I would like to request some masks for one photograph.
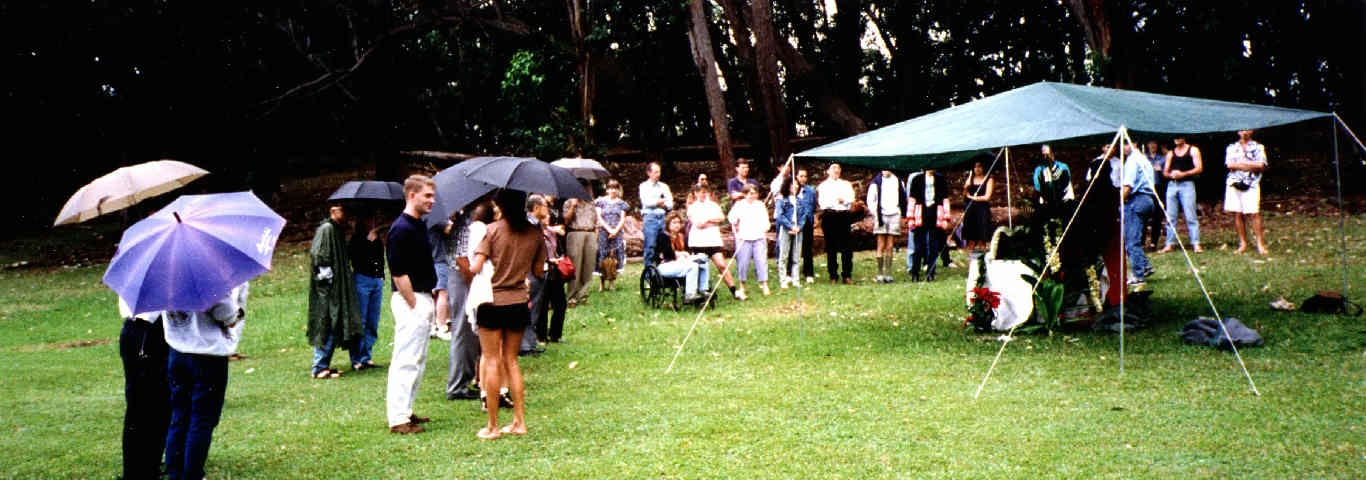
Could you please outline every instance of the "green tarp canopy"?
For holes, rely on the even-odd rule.
[[[1001,147],[1033,144],[1106,135],[1106,140],[1122,127],[1139,134],[1194,134],[1262,128],[1332,116],[1328,113],[1052,82],[1039,82],[888,126],[796,154],[799,159],[836,161],[871,167],[908,171],[954,165],[974,155]]]

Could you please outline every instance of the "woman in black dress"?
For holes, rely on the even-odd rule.
[[[967,247],[970,252],[976,250],[985,250],[995,229],[992,221],[990,200],[993,192],[994,182],[986,173],[986,161],[982,158],[978,158],[973,163],[973,168],[964,185],[965,190],[966,204],[962,225],[962,235]]]

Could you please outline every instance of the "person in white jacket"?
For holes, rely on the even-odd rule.
[[[165,340],[169,346],[168,375],[170,391],[171,421],[165,445],[166,474],[173,479],[198,479],[204,477],[204,468],[215,428],[222,412],[228,376],[228,356],[236,352],[243,331],[248,284],[242,283],[204,312],[167,311],[163,316]]]

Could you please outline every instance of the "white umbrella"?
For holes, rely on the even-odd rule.
[[[612,176],[605,167],[595,160],[582,158],[564,158],[550,163],[551,164],[571,171],[576,178],[592,180],[607,178]]]
[[[192,165],[174,160],[158,160],[118,169],[93,181],[79,189],[67,202],[54,222],[54,226],[83,222],[103,214],[126,208],[139,202],[179,188],[210,172]]]

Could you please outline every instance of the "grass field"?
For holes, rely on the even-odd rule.
[[[872,257],[858,256],[858,286],[832,286],[820,282],[803,292],[800,305],[791,289],[742,303],[726,300],[702,318],[671,374],[664,371],[695,318],[695,309],[678,313],[641,309],[634,282],[640,266],[630,266],[618,291],[594,295],[589,304],[569,311],[565,342],[521,363],[527,376],[529,436],[484,442],[474,437],[485,418],[474,402],[443,399],[447,343],[434,339],[416,411],[434,418],[424,435],[393,436],[384,427],[384,371],[349,372],[335,381],[312,380],[306,375],[311,353],[305,338],[307,257],[303,245],[284,245],[277,252],[274,271],[253,282],[242,352],[250,357],[231,364],[227,403],[207,465],[210,478],[1361,478],[1366,475],[1366,336],[1363,318],[1270,312],[1266,304],[1280,295],[1298,303],[1317,290],[1340,288],[1335,219],[1273,216],[1267,222],[1274,252],[1269,260],[1219,249],[1231,232],[1205,231],[1207,252],[1195,257],[1222,314],[1238,317],[1266,337],[1266,345],[1241,352],[1262,396],[1253,396],[1232,354],[1180,343],[1181,324],[1210,310],[1179,254],[1154,256],[1159,273],[1151,283],[1158,325],[1126,336],[1125,373],[1119,374],[1119,338],[1112,334],[1077,332],[1025,336],[1010,344],[979,399],[972,396],[1000,345],[963,329],[963,267],[950,269],[934,284],[872,285]],[[0,429],[0,477],[111,478],[118,474],[123,380],[115,341],[120,327],[113,293],[100,283],[104,265],[78,268],[0,271]],[[1361,299],[1366,230],[1361,215],[1348,220],[1351,292]],[[393,326],[387,296],[376,359],[387,365]]]

